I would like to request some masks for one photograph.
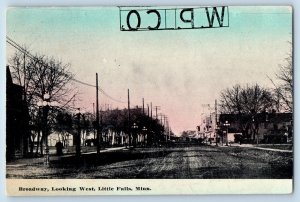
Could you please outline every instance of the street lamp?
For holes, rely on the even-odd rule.
[[[144,137],[143,139],[144,145],[145,147],[146,143],[146,138],[147,132],[147,128],[144,126],[142,129]]]
[[[45,156],[44,163],[45,165],[49,165],[49,154],[48,137],[48,114],[51,107],[55,107],[59,105],[58,104],[56,101],[52,102],[50,102],[50,95],[49,93],[45,93],[43,96],[43,100],[38,101],[37,105],[38,105],[39,108],[42,108],[43,112],[43,118],[42,122],[43,127],[42,132],[43,135],[41,136],[44,138],[45,152]]]
[[[265,121],[268,122],[269,122],[269,114],[267,109],[265,109]]]
[[[215,133],[216,142],[216,146],[218,146],[218,131],[220,128],[219,129],[218,124],[216,124]]]
[[[137,131],[136,131],[138,128],[138,126],[135,122],[132,127],[133,129],[134,134],[133,141],[133,147],[136,147],[136,137],[137,133],[136,135]]]
[[[227,121],[226,120],[224,124],[223,124],[226,128],[226,146],[228,146],[228,128],[230,125],[231,124]]]
[[[256,137],[256,144],[260,143],[259,142],[258,136],[258,132],[256,135],[256,120],[254,114],[252,117],[252,121],[253,127],[252,125],[253,129],[253,134],[255,139]]]

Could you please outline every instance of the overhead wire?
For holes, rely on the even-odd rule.
[[[11,37],[6,36],[6,42],[18,50],[22,52],[32,59],[35,60],[37,60],[37,58],[30,53],[30,52],[26,50],[16,42],[10,38]],[[107,93],[101,88],[98,87],[98,91],[100,92],[107,97],[112,100],[116,102],[123,103],[127,103],[124,101],[122,101],[114,98]],[[69,79],[80,84],[87,86],[96,88],[96,85],[93,85],[79,80],[74,78]],[[45,64],[43,65],[47,67],[47,65]]]

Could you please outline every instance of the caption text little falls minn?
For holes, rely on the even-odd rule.
[[[108,186],[108,187],[103,186],[95,187],[62,187],[64,186],[60,187],[19,187],[19,191],[22,192],[50,192],[48,191],[57,192],[74,192],[78,191],[85,192],[94,192],[99,191],[103,192],[108,191],[108,192],[113,191],[119,191],[123,192],[132,191],[151,191],[151,188],[147,187],[135,186],[137,187],[120,186],[112,187]]]

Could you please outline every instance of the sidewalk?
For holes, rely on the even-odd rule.
[[[100,153],[105,153],[106,152],[119,150],[126,149],[126,147],[111,147],[113,148],[108,148],[104,150],[100,150]],[[90,152],[82,153],[83,155],[86,154],[90,154],[97,153],[97,151],[94,151]]]
[[[16,159],[10,162],[7,162],[6,166],[9,167],[19,167],[27,165],[42,164],[44,163],[45,157],[39,157],[35,158],[26,158]],[[68,157],[75,156],[75,153],[70,153],[60,156],[58,156],[54,154],[50,154],[49,159],[50,157],[50,161],[55,160],[57,160],[63,157]],[[126,149],[126,147],[112,147],[114,148],[109,148],[100,150],[100,153],[104,153],[114,151]],[[85,152],[81,153],[81,155],[97,153],[97,151],[94,151],[90,152]]]
[[[264,148],[262,144],[261,147],[256,146],[258,145],[248,144],[238,144],[234,143],[236,144],[231,144],[231,146],[235,147],[239,147],[250,148],[262,150],[269,151],[284,152],[291,153],[294,151],[292,150],[284,150],[280,149],[268,148]]]

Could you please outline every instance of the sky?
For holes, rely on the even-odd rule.
[[[271,83],[267,76],[274,77],[279,65],[283,63],[290,49],[288,41],[292,42],[292,11],[290,7],[241,7],[229,6],[229,13],[230,26],[225,28],[161,31],[120,32],[119,10],[117,7],[57,8],[12,8],[7,11],[7,35],[19,44],[28,46],[32,53],[39,53],[51,56],[71,65],[71,69],[76,79],[95,85],[95,73],[99,73],[99,86],[115,100],[100,93],[100,106],[109,104],[111,108],[125,108],[127,104],[127,89],[130,89],[131,106],[142,105],[142,98],[144,98],[146,107],[151,101],[153,106],[161,106],[159,112],[168,115],[171,128],[177,134],[184,130],[195,130],[201,121],[201,114],[209,109],[203,108],[203,104],[214,104],[215,99],[219,99],[220,91],[236,84],[250,84],[257,83],[265,87],[272,87]],[[95,103],[95,88],[77,84],[80,93],[75,105],[88,111],[92,111],[92,103]],[[13,54],[14,50],[11,46],[7,45],[7,59]]]

